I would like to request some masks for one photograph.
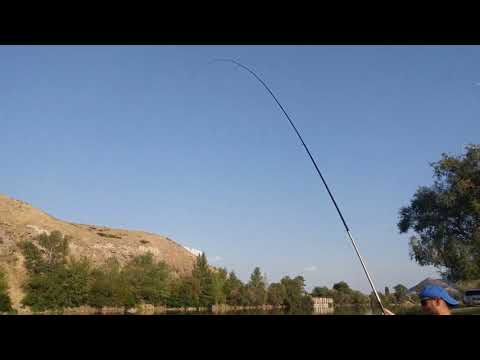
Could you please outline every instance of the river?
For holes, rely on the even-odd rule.
[[[222,313],[218,315],[234,315],[238,316],[243,315],[312,315],[316,316],[329,315],[373,315],[372,309],[368,307],[340,306],[333,309],[324,309],[326,310],[321,312],[301,313],[290,313],[284,310],[256,310],[234,311]],[[466,307],[462,308],[452,310],[452,315],[480,315],[480,307]],[[417,308],[405,310],[406,309],[401,310],[393,307],[391,310],[399,315],[424,315],[419,307]],[[191,312],[187,313],[179,312],[172,312],[168,315],[215,315],[210,312]],[[377,310],[375,314],[380,314]]]

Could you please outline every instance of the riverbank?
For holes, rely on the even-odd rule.
[[[266,312],[281,311],[285,310],[285,306],[266,305],[256,306],[234,306],[223,304],[219,304],[208,307],[182,307],[172,308],[164,306],[156,306],[149,304],[142,304],[134,308],[108,307],[96,308],[88,306],[84,306],[73,308],[67,308],[59,310],[54,310],[38,312],[32,311],[28,309],[22,309],[16,312],[17,315],[153,315],[186,314],[216,314],[250,312]]]

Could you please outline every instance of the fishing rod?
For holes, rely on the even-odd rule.
[[[368,271],[365,264],[348,226],[325,180],[315,161],[308,148],[296,127],[284,108],[270,89],[262,79],[252,70],[246,66],[232,59],[216,59],[209,63],[220,62],[227,62],[232,63],[242,68],[251,74],[262,84],[272,97],[285,115],[301,142],[314,166],[324,185],[336,209],[345,228],[347,234],[353,246],[362,266],[375,295],[384,315],[387,315],[385,310]]]

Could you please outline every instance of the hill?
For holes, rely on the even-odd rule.
[[[72,223],[60,220],[36,208],[25,202],[0,194],[0,266],[6,270],[10,288],[10,294],[14,307],[18,309],[23,295],[21,285],[27,273],[23,264],[24,259],[19,250],[18,243],[23,240],[30,239],[43,232],[49,233],[56,230],[72,237],[70,244],[70,254],[74,257],[80,257],[85,256],[95,264],[102,264],[107,258],[116,257],[122,264],[133,257],[150,251],[157,260],[165,261],[178,275],[190,274],[197,256],[191,251],[167,237],[142,231],[111,228],[104,226]]]
[[[460,292],[457,287],[453,284],[449,282],[439,279],[426,278],[420,282],[416,285],[407,290],[409,294],[416,293],[418,294],[425,286],[432,285],[437,285],[443,288],[454,297],[458,297],[460,294]]]

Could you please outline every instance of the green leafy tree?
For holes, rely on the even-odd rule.
[[[250,304],[257,306],[266,304],[268,294],[266,290],[266,284],[265,279],[261,272],[259,267],[255,267],[255,268],[251,275],[250,280],[247,286],[249,296],[249,300]]]
[[[156,305],[165,304],[169,295],[169,284],[170,276],[168,267],[163,261],[155,262],[152,252],[133,258],[122,270],[122,275],[127,286],[132,293],[135,300],[135,304],[144,303]]]
[[[306,294],[305,289],[305,281],[302,276],[298,276],[293,279],[287,276],[286,276],[281,279],[280,283],[284,286],[286,294],[284,304],[289,312],[294,313],[310,313],[313,309],[313,302],[310,296]]]
[[[248,288],[247,285],[246,285],[242,283],[242,285],[239,289],[239,296],[238,294],[239,300],[239,305],[245,306],[249,306],[253,305],[251,302],[251,296]]]
[[[389,287],[387,285],[385,288],[384,294],[385,304],[387,306],[389,306],[396,301],[395,297],[390,291]]]
[[[404,285],[400,284],[399,284],[394,287],[394,295],[397,302],[401,302],[405,300],[408,290]]]
[[[175,280],[171,284],[171,288],[170,295],[167,301],[167,305],[171,307],[200,307],[200,284],[199,280],[190,276],[182,277]]]
[[[23,242],[20,247],[25,259],[26,266],[29,276],[23,287],[26,293],[22,303],[29,306],[35,311],[40,311],[52,309],[56,310],[68,307],[74,307],[82,305],[86,303],[88,299],[88,281],[90,270],[90,266],[86,258],[78,261],[73,259],[67,260],[69,238],[63,236],[59,231],[55,231],[50,234],[42,234],[36,238],[36,243],[29,241]]]
[[[359,291],[353,290],[351,294],[351,304],[357,306],[367,306],[369,303],[369,297],[361,292]]]
[[[12,305],[10,297],[8,293],[8,284],[6,275],[0,267],[0,312],[8,312],[12,310]]]
[[[332,297],[332,291],[326,287],[315,287],[312,291],[312,296],[315,297]]]
[[[476,279],[480,278],[480,145],[470,145],[465,148],[466,153],[459,156],[451,156],[443,153],[440,161],[432,163],[434,175],[434,184],[428,187],[424,186],[418,188],[409,206],[400,208],[398,227],[401,233],[407,233],[410,229],[416,234],[410,238],[410,257],[422,266],[432,265],[437,268],[445,279],[452,281]]]
[[[234,271],[231,271],[229,274],[225,284],[225,291],[227,304],[232,305],[238,306],[240,305],[244,305],[243,296],[243,291],[244,285],[240,279],[236,275]]]
[[[334,284],[333,287],[333,293],[332,293],[335,304],[340,305],[351,305],[353,300],[352,301],[351,295],[352,291],[347,283],[343,281]]]
[[[212,288],[213,304],[226,304],[226,294],[225,287],[227,280],[227,270],[222,268],[212,273]]]
[[[66,265],[69,246],[70,237],[66,236],[64,237],[62,233],[58,231],[54,231],[50,234],[43,233],[35,238],[37,244],[31,241],[25,241],[19,244],[25,259],[26,269],[33,274],[45,273],[53,271]]]
[[[283,304],[285,300],[286,296],[286,290],[284,286],[280,283],[273,283],[269,285],[268,290],[268,295],[267,300],[269,304],[277,306]]]
[[[77,260],[72,257],[64,268],[64,273],[62,286],[63,290],[61,306],[64,307],[78,307],[87,304],[89,293],[89,284],[91,272],[91,265],[88,259],[84,258]],[[61,270],[59,274],[63,274]]]
[[[351,292],[351,290],[349,286],[346,282],[342,281],[338,282],[333,285],[333,289],[339,292],[347,294]]]
[[[88,304],[91,306],[98,308],[107,307],[133,307],[135,304],[135,298],[122,273],[120,264],[116,258],[110,258],[100,267],[92,271],[90,280]]]
[[[199,290],[198,299],[198,306],[204,307],[208,307],[214,303],[213,286],[213,282],[212,273],[208,265],[208,262],[205,253],[198,256],[192,272],[192,284],[195,288],[194,289],[194,294]]]
[[[369,296],[366,295],[359,291],[351,289],[349,285],[345,281],[341,281],[333,285],[333,290],[331,293],[334,300],[335,304],[340,305],[348,305],[363,306],[367,306],[369,302]]]

